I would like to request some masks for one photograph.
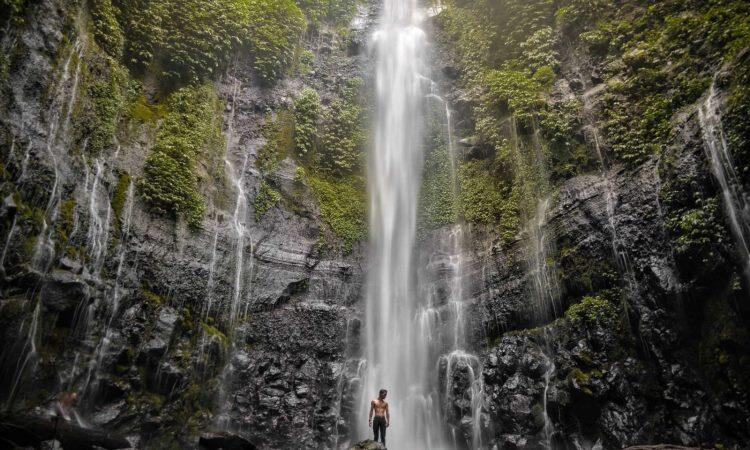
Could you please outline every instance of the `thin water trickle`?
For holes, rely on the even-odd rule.
[[[81,56],[84,46],[82,42],[77,39],[71,47],[60,70],[56,73],[47,118],[48,125],[46,138],[45,155],[48,159],[54,174],[52,186],[44,212],[41,230],[37,237],[32,251],[31,266],[34,270],[45,275],[52,265],[55,255],[54,233],[61,200],[60,175],[58,152],[64,154],[66,148],[58,148],[61,144],[65,144],[74,107],[77,97],[81,66]],[[36,343],[41,313],[41,305],[37,295],[37,290],[35,285],[29,291],[29,299],[34,302],[34,309],[29,321],[21,323],[19,358],[15,368],[6,408],[12,408],[19,385],[24,377],[37,362],[37,348]],[[30,141],[22,165],[21,179],[25,177],[32,148]],[[75,59],[75,67],[71,73],[71,64]]]
[[[32,267],[44,273],[48,270],[54,256],[54,244],[53,239],[54,225],[57,219],[59,206],[61,200],[60,185],[60,177],[56,145],[61,137],[65,136],[68,130],[78,92],[78,86],[81,68],[81,55],[83,48],[81,41],[76,40],[72,47],[62,67],[61,74],[57,79],[50,106],[49,125],[47,133],[46,153],[50,160],[54,175],[54,180],[47,205],[41,233],[37,237],[32,256]],[[72,77],[72,86],[67,86],[71,83],[70,65],[74,58],[76,62]]]
[[[640,288],[632,266],[631,260],[626,246],[621,240],[616,222],[616,212],[617,200],[612,182],[606,173],[608,169],[601,147],[601,142],[598,131],[595,127],[591,127],[591,132],[593,139],[594,148],[600,163],[602,172],[606,178],[603,185],[604,190],[605,208],[608,224],[610,229],[612,250],[618,269],[624,280],[629,297],[634,301],[638,300]]]
[[[699,119],[703,137],[705,152],[710,164],[712,174],[721,188],[721,196],[728,221],[744,271],[745,280],[750,286],[750,201],[737,173],[729,147],[728,141],[723,129],[719,98],[719,92],[713,83],[705,100],[698,110]]]
[[[111,204],[105,190],[102,196],[99,191],[103,189],[102,185],[105,167],[103,162],[99,157],[94,162],[95,170],[93,175],[93,179],[88,195],[89,200],[88,204],[89,224],[87,235],[87,249],[90,260],[88,269],[90,274],[97,279],[104,263],[108,244],[111,213]],[[89,173],[87,169],[87,179]]]
[[[231,330],[236,323],[240,309],[243,290],[244,272],[245,243],[246,235],[246,225],[248,218],[248,203],[245,191],[244,180],[244,174],[247,168],[248,156],[247,153],[243,159],[243,163],[239,172],[233,175],[233,181],[237,194],[234,211],[231,223],[234,234],[235,242],[235,261],[232,297],[229,305],[228,316],[228,325]]]
[[[554,243],[548,234],[547,225],[549,211],[552,201],[551,196],[538,201],[536,213],[529,223],[528,230],[529,234],[528,271],[531,276],[531,287],[535,320],[543,322],[560,315],[561,309],[559,302],[560,292],[556,274],[556,268],[550,257],[554,251]]]
[[[117,267],[113,287],[108,294],[109,303],[105,305],[104,320],[104,327],[102,331],[102,337],[98,340],[92,357],[88,362],[85,379],[82,385],[81,396],[90,400],[90,396],[96,394],[104,360],[111,344],[115,338],[113,323],[119,313],[120,303],[122,296],[122,277],[128,249],[128,241],[133,214],[135,186],[132,179],[127,190],[120,226],[120,237],[117,249]],[[84,306],[85,312],[79,325],[82,335],[92,339],[89,321],[100,307],[99,301]],[[109,221],[110,204],[107,199],[107,221]],[[71,382],[80,371],[74,368]],[[92,192],[92,197],[96,193],[95,187]]]
[[[5,411],[9,411],[13,405],[20,384],[26,372],[33,373],[36,362],[37,354],[37,335],[41,312],[41,302],[37,302],[31,316],[31,319],[26,330],[24,330],[24,324],[22,323],[19,335],[25,336],[20,351],[20,357],[15,368],[15,372],[5,407]]]
[[[235,104],[240,83],[235,77],[233,84],[231,109],[225,133],[225,164],[228,168],[232,184],[236,191],[235,206],[230,223],[234,241],[234,268],[232,293],[223,312],[225,316],[226,335],[229,339],[228,361],[220,375],[219,391],[218,395],[219,413],[216,418],[216,422],[219,427],[227,429],[232,425],[229,415],[231,406],[227,400],[229,386],[234,378],[234,366],[233,361],[238,352],[235,343],[243,338],[237,334],[240,319],[246,316],[251,302],[243,302],[244,296],[251,285],[254,269],[254,261],[255,243],[250,238],[247,225],[250,212],[246,188],[246,175],[251,154],[247,151],[242,158],[242,165],[236,168],[230,160],[229,153],[234,137]],[[248,244],[249,246],[249,257],[246,264],[245,257]]]
[[[530,298],[532,305],[532,320],[538,324],[545,324],[561,314],[560,291],[556,273],[556,266],[551,260],[551,256],[554,252],[554,241],[549,234],[548,226],[549,212],[552,202],[552,197],[545,197],[538,202],[536,212],[528,224],[529,241],[526,248],[527,272],[530,278]],[[542,396],[543,418],[544,422],[542,431],[543,435],[540,443],[544,448],[552,449],[552,439],[555,429],[548,412],[548,400],[549,388],[556,368],[554,362],[554,346],[555,338],[553,329],[548,327],[544,332],[541,352],[545,362],[544,385]]]
[[[553,436],[555,432],[555,428],[553,423],[549,416],[548,402],[550,382],[556,368],[554,360],[545,354],[543,354],[545,361],[546,369],[544,375],[543,404],[543,418],[544,422],[543,429],[544,439],[542,444],[545,448],[549,449],[553,448]]]
[[[24,180],[25,180],[28,168],[31,152],[32,147],[32,143],[30,141],[26,147],[23,159],[21,165],[21,173],[18,179],[19,183]]]
[[[219,224],[217,219],[214,224],[215,228],[214,236],[212,242],[211,259],[209,265],[209,272],[206,291],[206,298],[205,307],[203,313],[203,321],[207,320],[210,315],[214,299],[214,287],[215,279],[214,281],[215,274],[217,253],[217,249],[219,233]]]
[[[0,269],[4,274],[5,270],[5,261],[7,254],[9,248],[16,230],[18,215],[19,214],[15,214],[13,219],[12,224],[7,236],[3,249],[2,253],[0,255]]]

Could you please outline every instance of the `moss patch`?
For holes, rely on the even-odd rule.
[[[330,227],[331,231],[343,241],[344,251],[349,251],[354,244],[364,239],[367,234],[365,191],[363,179],[351,178],[334,181],[314,176],[308,176],[306,180],[320,207],[323,221]]]
[[[158,130],[156,142],[149,154],[144,167],[144,175],[139,184],[144,197],[153,211],[178,216],[183,216],[192,227],[199,227],[205,208],[205,202],[199,190],[198,159],[206,160],[223,148],[223,137],[221,133],[220,121],[216,120],[221,106],[211,85],[183,88],[171,95],[167,101],[168,112]]]

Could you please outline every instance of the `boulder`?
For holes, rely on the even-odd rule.
[[[386,450],[386,447],[379,443],[369,439],[365,440],[359,442],[353,446],[350,450]]]

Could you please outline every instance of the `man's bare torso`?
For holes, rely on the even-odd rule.
[[[376,399],[371,402],[375,417],[376,416],[385,417],[388,404],[384,401],[379,399]]]

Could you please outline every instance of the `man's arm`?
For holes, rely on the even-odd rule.
[[[372,424],[372,419],[374,406],[374,402],[372,401],[371,400],[371,405],[369,413],[368,421],[371,426]]]
[[[387,402],[385,406],[386,418],[386,427],[389,427],[390,423],[390,421],[389,406]]]

